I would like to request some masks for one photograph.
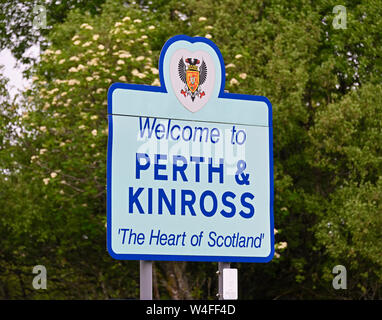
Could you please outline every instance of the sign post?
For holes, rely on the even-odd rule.
[[[217,270],[218,276],[218,299],[220,300],[224,300],[223,292],[224,282],[223,274],[223,270],[226,269],[230,268],[230,263],[228,262],[219,262],[218,265],[218,272]]]
[[[150,261],[141,260],[140,263],[140,300],[152,300],[152,262]]]
[[[226,74],[223,58],[217,46],[207,38],[180,35],[167,40],[161,52],[159,62],[159,74],[161,86],[153,86],[119,83],[112,84],[108,92],[108,116],[109,126],[107,172],[107,245],[109,253],[115,259],[141,260],[141,272],[145,272],[145,261],[161,260],[174,261],[259,262],[269,262],[274,255],[273,199],[272,106],[266,97],[230,93],[224,92]]]

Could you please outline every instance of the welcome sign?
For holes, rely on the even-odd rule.
[[[107,174],[107,246],[110,254],[114,259],[250,262],[269,262],[274,255],[273,200],[272,110],[270,103],[266,97],[224,93],[225,79],[225,69],[222,56],[217,46],[209,39],[198,37],[193,38],[181,35],[169,39],[162,49],[159,62],[160,87],[118,83],[112,84],[108,92],[108,118],[109,124]]]

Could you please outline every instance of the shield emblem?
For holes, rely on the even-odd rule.
[[[186,82],[188,87],[192,93],[195,92],[199,85],[199,71],[189,70],[187,70],[186,73]]]

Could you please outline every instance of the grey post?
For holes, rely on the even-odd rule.
[[[228,262],[218,262],[218,296],[219,300],[223,300],[223,269],[228,268],[230,268],[230,263]]]
[[[152,261],[148,261],[140,260],[140,300],[152,300]]]

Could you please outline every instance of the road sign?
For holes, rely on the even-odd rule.
[[[180,35],[169,39],[162,49],[159,61],[159,74],[161,86],[153,86],[118,83],[112,84],[108,92],[108,116],[109,124],[107,174],[107,245],[110,255],[117,259],[150,260],[268,262],[274,255],[273,199],[272,107],[266,97],[228,93],[224,92],[225,80],[225,68],[222,56],[217,46],[211,41],[205,38]]]

